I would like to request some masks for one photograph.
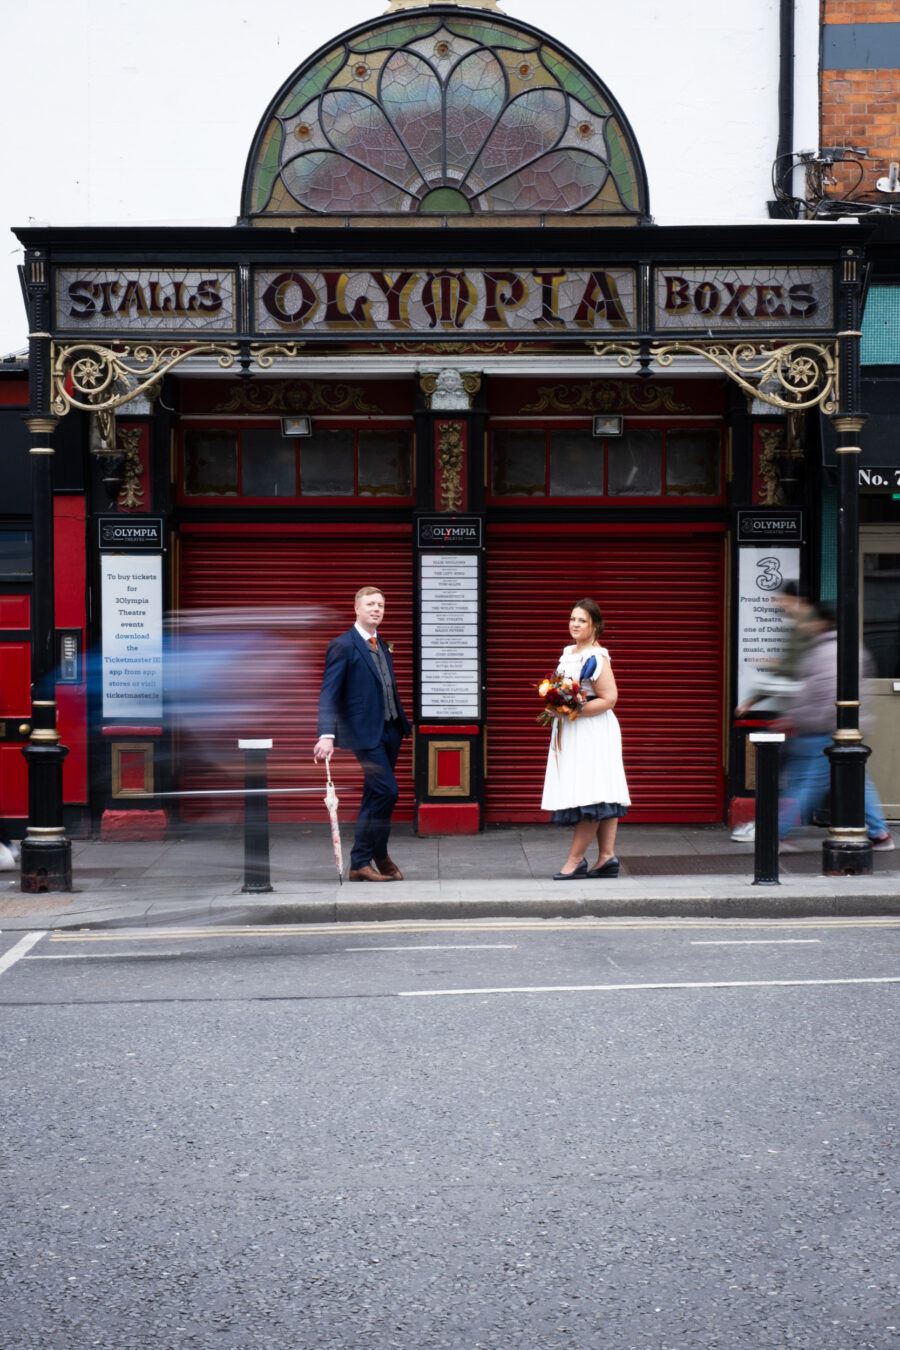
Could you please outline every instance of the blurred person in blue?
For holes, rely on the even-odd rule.
[[[412,730],[401,703],[389,648],[376,634],[385,612],[385,598],[379,587],[363,586],[354,597],[355,625],[331,641],[327,649],[319,703],[318,738],[313,750],[314,760],[328,759],[335,747],[352,750],[363,769],[364,781],[350,861],[349,881],[379,882],[403,880],[401,871],[388,854],[391,819],[399,794],[394,768],[403,738]]]
[[[779,660],[769,668],[757,670],[756,684],[735,709],[735,718],[746,719],[755,705],[765,700],[770,708],[778,712],[783,712],[786,700],[795,687],[799,665],[810,641],[806,621],[813,615],[813,607],[794,581],[787,581],[774,598],[784,624],[784,644]],[[752,843],[755,838],[755,820],[751,819],[735,826],[730,837],[737,842]]]
[[[795,685],[785,698],[784,724],[791,736],[786,745],[784,794],[779,812],[778,832],[782,851],[792,851],[794,846],[785,840],[795,825],[810,823],[815,811],[824,802],[830,787],[830,762],[825,751],[832,744],[837,693],[837,637],[834,612],[825,604],[816,604],[808,617],[802,620],[807,644],[798,664]],[[896,846],[886,824],[876,788],[867,772],[865,790],[865,826],[873,849],[884,852]],[[871,657],[861,651],[861,675],[866,676],[871,668]]]

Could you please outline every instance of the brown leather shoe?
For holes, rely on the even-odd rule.
[[[379,860],[374,860],[374,865],[383,877],[388,880],[399,881],[403,880],[403,875],[399,868],[388,855]]]
[[[383,882],[390,879],[382,875],[370,862],[364,866],[358,869],[351,869],[349,872],[349,881]]]

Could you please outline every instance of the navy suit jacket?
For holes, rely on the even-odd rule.
[[[384,728],[384,695],[379,667],[371,649],[354,627],[329,642],[327,650],[318,710],[318,736],[334,734],[336,745],[351,750],[372,749],[381,742]],[[405,736],[410,732],[411,726],[402,708],[390,654],[385,644],[378,638],[378,645],[386,657],[393,684],[394,695]]]

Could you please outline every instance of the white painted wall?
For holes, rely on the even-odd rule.
[[[376,17],[387,8],[383,0],[339,0],[329,5],[303,0],[160,0],[142,5],[120,0],[31,0],[5,6],[2,29],[7,57],[0,93],[3,157],[0,210],[0,355],[25,346],[26,328],[16,269],[22,254],[7,227],[35,221],[57,224],[233,223],[238,211],[244,165],[254,131],[278,87],[313,51],[345,29]],[[635,132],[647,166],[651,209],[658,224],[764,222],[777,136],[779,0],[554,0],[500,0],[505,13],[547,31],[587,61],[619,101]],[[798,147],[817,143],[818,0],[796,0],[798,35]]]

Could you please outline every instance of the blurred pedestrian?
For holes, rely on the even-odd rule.
[[[805,621],[813,614],[813,607],[794,581],[788,581],[774,597],[784,623],[784,644],[780,657],[771,668],[758,670],[756,684],[735,709],[735,718],[740,719],[747,717],[754,706],[764,700],[770,701],[773,711],[783,713],[786,701],[796,682],[798,667],[810,640]],[[755,819],[736,825],[730,837],[737,842],[753,842],[755,838]]]
[[[786,744],[784,797],[779,812],[779,837],[782,843],[795,825],[810,823],[815,811],[825,800],[830,787],[830,761],[825,752],[833,741],[837,687],[837,637],[834,612],[824,604],[817,604],[803,624],[809,642],[799,664],[795,689],[786,699],[785,718],[791,738]],[[887,827],[875,786],[867,772],[865,791],[865,823],[868,837],[874,849],[884,851],[895,848],[894,841]],[[861,667],[863,673],[872,666],[868,653],[862,652]]]

